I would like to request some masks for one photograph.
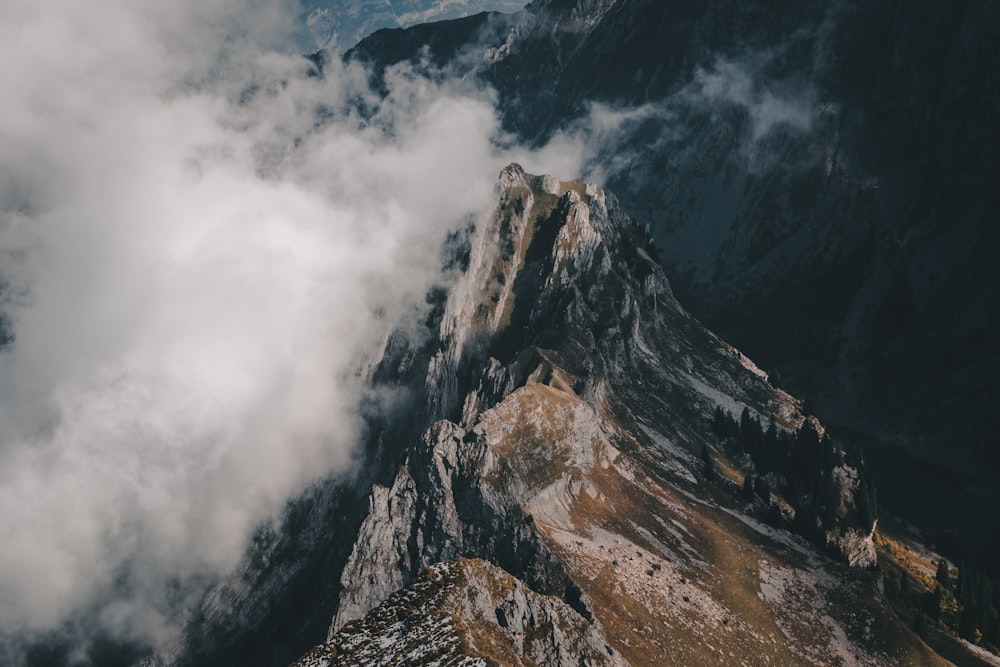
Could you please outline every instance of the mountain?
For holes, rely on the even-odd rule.
[[[400,27],[461,17],[485,11],[501,11],[512,12],[522,9],[525,3],[519,0],[340,0],[333,2],[327,0],[306,0],[301,7],[306,27],[316,46],[322,48],[332,45],[351,46],[378,29]]]
[[[364,520],[340,578],[341,597],[325,643],[307,652],[295,665],[384,664],[390,655],[401,664],[945,664],[911,633],[876,589],[874,523],[862,510],[869,481],[863,462],[829,441],[817,420],[803,415],[796,400],[771,384],[751,361],[701,326],[673,297],[647,232],[624,215],[614,197],[595,185],[527,175],[513,164],[501,173],[496,213],[470,231],[447,296],[429,356],[389,349],[379,363],[383,379],[425,369],[425,415],[430,425],[404,446],[390,483],[373,487]],[[789,458],[817,461],[798,483],[792,467],[772,466],[772,488],[749,499],[739,490],[747,479],[770,468],[712,431],[715,414],[745,411],[786,435]],[[792,491],[797,483],[816,490]]]
[[[593,624],[556,597],[539,595],[503,571],[482,560],[457,559],[431,566],[426,575],[408,587],[395,593],[367,615],[363,622],[355,623],[296,663],[305,667],[317,667],[333,664],[477,664],[477,658],[507,665],[559,664],[571,659],[597,665],[622,665],[622,661],[607,646]]]
[[[80,608],[56,631],[11,641],[30,666],[92,663],[149,667],[245,664],[615,665],[716,664],[947,665],[1000,664],[1000,587],[993,578],[997,560],[995,442],[988,417],[997,396],[992,338],[998,284],[989,262],[995,231],[987,220],[995,189],[996,9],[974,0],[951,4],[876,2],[538,0],[516,15],[487,14],[373,34],[344,57],[367,62],[376,92],[386,67],[406,59],[432,77],[461,77],[494,87],[508,142],[558,143],[584,151],[592,175],[568,182],[510,165],[500,172],[494,209],[451,234],[443,248],[441,282],[376,341],[374,357],[358,360],[362,432],[351,471],[321,480],[290,501],[280,519],[260,526],[239,568],[220,580],[207,573],[169,581],[165,604],[186,624],[179,639],[170,629],[140,640],[127,606]],[[877,479],[890,506],[919,521],[938,545],[876,502]],[[376,97],[364,95],[351,110],[362,127]],[[96,615],[122,636],[87,634]],[[321,78],[330,54],[318,53],[308,76]],[[126,563],[113,585],[128,593],[131,574]],[[173,642],[155,656],[143,641]],[[952,553],[980,558],[954,568]],[[610,183],[620,200],[590,180]]]
[[[991,580],[970,566],[935,581],[943,560],[887,512],[876,525],[874,479],[891,506],[919,520],[944,547],[988,554],[995,541],[989,414],[994,356],[985,340],[997,281],[988,269],[993,166],[988,122],[948,121],[959,104],[962,118],[990,117],[992,79],[958,74],[990,71],[996,55],[979,47],[994,30],[989,6],[973,2],[914,9],[892,3],[536,2],[513,17],[493,14],[376,33],[345,56],[370,63],[376,86],[384,66],[411,59],[433,76],[474,75],[495,88],[506,129],[537,145],[566,130],[582,134],[622,203],[597,186],[528,175],[513,164],[501,174],[496,212],[451,238],[443,259],[453,279],[430,292],[422,322],[387,335],[381,356],[370,361],[365,436],[356,473],[318,486],[291,504],[284,527],[260,533],[242,570],[206,595],[181,646],[163,661],[176,664],[377,664],[386,657],[419,664],[939,664],[989,664],[993,658],[939,630],[960,627],[968,640],[993,632]],[[768,374],[700,323],[718,329],[778,373]],[[806,406],[776,385],[809,392]],[[934,139],[939,127],[958,144]]]
[[[947,613],[968,583],[935,588],[933,565],[942,561],[893,525],[876,533],[872,478],[858,450],[832,442],[823,426],[744,355],[704,328],[674,297],[647,229],[627,218],[615,197],[594,184],[530,175],[514,164],[500,174],[496,210],[449,238],[442,260],[450,278],[430,292],[422,320],[387,335],[380,356],[370,360],[365,441],[353,476],[326,481],[292,503],[281,527],[260,532],[241,570],[213,587],[190,619],[183,645],[145,665],[293,664],[297,665],[431,664],[503,665],[568,664],[950,664],[995,664],[991,655],[939,632],[931,613]]]
[[[818,2],[765,1],[538,0],[514,16],[484,15],[466,21],[371,35],[346,55],[379,68],[413,57],[429,44],[431,65],[462,76],[476,76],[495,89],[506,129],[538,145],[561,133],[579,133],[592,151],[592,166],[619,195],[630,215],[651,228],[663,268],[685,305],[707,325],[763,363],[778,383],[805,397],[841,437],[863,444],[881,481],[883,503],[918,523],[955,556],[1000,562],[1000,530],[979,518],[1000,513],[1000,443],[987,417],[1000,400],[1000,350],[993,339],[1000,311],[1000,280],[992,262],[998,232],[990,213],[998,207],[1000,147],[992,119],[1000,113],[1000,57],[992,46],[1000,32],[1000,7],[987,0],[903,3],[897,0]]]

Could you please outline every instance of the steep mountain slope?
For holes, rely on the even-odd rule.
[[[622,661],[606,645],[593,625],[557,598],[537,594],[503,571],[481,560],[459,559],[431,566],[427,574],[407,588],[393,594],[361,621],[353,623],[296,663],[302,667],[324,667],[331,664],[370,665],[399,664],[441,665],[466,665],[501,664],[519,667],[558,664],[571,659],[593,665],[622,665]]]
[[[740,496],[739,487],[756,462],[723,448],[710,426],[717,408],[760,415],[784,431],[822,431],[791,396],[771,386],[754,363],[703,328],[674,300],[647,233],[624,216],[614,198],[594,185],[530,176],[513,164],[501,173],[498,210],[471,233],[461,276],[451,288],[426,368],[426,416],[434,423],[406,447],[391,483],[374,487],[363,524],[341,577],[343,593],[326,642],[296,664],[376,664],[377,656],[392,654],[432,664],[798,664],[944,664],[899,622],[876,590],[876,576],[860,567],[874,564],[874,545],[858,504],[868,483],[866,473],[826,440],[796,440],[793,448],[828,448],[835,462],[824,477],[830,485],[809,500],[793,499],[786,482],[775,475],[772,505]],[[812,526],[811,538],[837,558],[826,557],[803,539],[762,521],[768,512],[773,523]],[[382,365],[414,367],[415,355],[388,355]],[[806,520],[791,522],[796,506]]]
[[[1000,512],[997,435],[984,418],[997,403],[1000,354],[991,334],[998,324],[1000,281],[991,261],[998,233],[989,213],[997,206],[1000,146],[990,120],[1000,114],[1000,57],[992,46],[1000,30],[997,4],[982,0],[955,3],[842,0],[838,2],[654,2],[650,0],[538,0],[516,17],[483,16],[462,35],[449,33],[450,63],[464,74],[471,70],[496,89],[506,126],[536,143],[577,124],[595,150],[594,161],[635,218],[651,225],[668,277],[694,313],[771,369],[779,369],[782,383],[807,395],[827,419],[866,442],[885,481],[882,497],[903,513],[921,520],[940,541],[976,554],[1000,553],[999,533],[965,509],[970,504]],[[383,66],[415,55],[428,38],[379,32],[347,55]]]

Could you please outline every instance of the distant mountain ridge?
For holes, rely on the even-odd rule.
[[[654,2],[647,0],[538,1],[514,17],[484,15],[466,23],[433,25],[399,33],[376,33],[347,54],[380,67],[411,57],[429,43],[433,66],[455,66],[495,87],[506,127],[529,141],[543,142],[557,132],[581,127],[595,151],[594,160],[631,215],[651,226],[667,275],[689,309],[780,377],[781,383],[806,396],[836,430],[864,442],[885,482],[882,499],[925,525],[938,541],[961,553],[1000,554],[999,534],[962,509],[968,502],[1000,512],[1000,488],[995,479],[1000,443],[985,419],[999,400],[1000,349],[992,339],[1000,316],[1000,278],[991,265],[998,232],[989,213],[1000,205],[1000,140],[989,119],[1000,116],[1000,56],[989,46],[1000,31],[1000,9],[981,0],[944,5],[934,2]],[[596,101],[612,128],[586,129]]]
[[[526,3],[520,0],[340,0],[334,2],[327,0],[307,0],[302,7],[305,25],[317,48],[329,48],[332,42],[334,48],[346,49],[378,29],[404,27],[427,22],[453,19],[485,11],[515,12],[523,8]]]

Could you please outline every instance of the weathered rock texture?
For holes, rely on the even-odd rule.
[[[882,498],[945,539],[1000,560],[1000,535],[964,506],[969,495],[995,515],[1000,509],[1000,443],[988,418],[999,399],[1000,350],[993,340],[1000,321],[1000,274],[994,268],[1000,233],[992,214],[1000,204],[1000,136],[992,119],[1000,115],[1000,6],[992,0],[840,0],[829,2],[790,0],[538,0],[514,17],[484,16],[462,26],[373,35],[348,54],[379,67],[432,51],[431,63],[493,86],[506,128],[535,144],[580,128],[594,164],[636,219],[651,226],[666,271],[683,302],[711,328],[781,376],[781,384],[809,397],[826,421],[863,440],[882,476]]]
[[[423,577],[391,596],[361,620],[352,622],[296,663],[294,667],[326,667],[330,665],[484,665],[499,664],[520,667],[571,664],[591,667],[624,665],[623,660],[604,641],[596,626],[584,619],[559,598],[538,594],[507,573],[481,560],[456,559],[431,566]]]
[[[729,460],[710,427],[717,406],[737,415],[745,408],[791,431],[806,421],[795,398],[773,387],[749,359],[707,331],[678,305],[658,263],[648,233],[622,214],[614,197],[594,185],[532,176],[513,164],[500,175],[497,210],[471,233],[465,269],[449,290],[436,343],[427,347],[426,414],[435,422],[407,447],[392,480],[371,492],[368,512],[341,578],[343,594],[327,640],[307,660],[367,660],[390,634],[392,651],[413,651],[430,642],[451,659],[485,659],[480,640],[469,640],[464,623],[488,617],[482,583],[447,584],[448,592],[467,584],[469,595],[426,593],[453,574],[455,563],[486,561],[505,571],[502,595],[491,593],[493,634],[547,636],[545,643],[510,653],[500,664],[602,664],[599,660],[645,664],[801,664],[813,663],[934,664],[933,660],[871,592],[872,576],[823,555],[800,538],[762,523],[765,507],[743,506],[737,492],[753,462]],[[870,566],[874,555],[870,533],[856,523],[855,496],[865,472],[843,464],[836,474],[834,518],[826,521],[826,546],[841,560]],[[775,567],[797,581],[796,594],[804,607],[791,614],[786,600],[773,591]],[[419,617],[436,620],[416,623],[407,606],[414,597],[426,600]],[[531,610],[518,600],[530,600],[547,600],[548,613]],[[793,511],[775,491],[785,521]],[[864,633],[873,623],[884,630],[876,639]],[[559,632],[546,630],[558,615]]]

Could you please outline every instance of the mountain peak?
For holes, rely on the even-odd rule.
[[[556,641],[537,648],[547,664],[576,665],[586,652],[593,664],[732,663],[731,655],[767,655],[773,662],[832,660],[844,649],[863,656],[870,649],[853,629],[858,612],[880,625],[896,623],[870,601],[871,574],[825,558],[817,546],[856,566],[874,563],[870,527],[855,517],[867,480],[861,464],[832,445],[815,419],[802,414],[795,399],[774,387],[750,360],[706,330],[678,305],[655,258],[648,233],[621,213],[613,196],[595,185],[529,174],[513,163],[498,176],[497,207],[468,237],[466,267],[450,287],[435,343],[429,347],[424,385],[426,429],[404,449],[390,484],[377,486],[340,581],[344,591],[324,651],[354,651],[384,636],[384,618],[400,618],[396,639],[411,647],[426,641],[422,623],[410,613],[414,601],[459,570],[473,599],[490,590],[489,604],[469,607],[460,591],[438,595],[421,616],[439,618],[456,656],[479,657],[480,643],[465,634],[468,623],[489,622],[489,633],[537,660],[525,637],[549,621],[563,629],[552,637],[581,632],[577,649]],[[762,501],[740,496],[740,485],[759,476]],[[743,438],[773,449],[773,462],[744,443]],[[718,654],[690,638],[710,634]],[[800,479],[791,461],[799,461],[811,471]],[[724,436],[727,421],[728,413],[738,435]],[[838,582],[836,597],[825,583],[831,576]],[[786,531],[797,529],[816,546]]]

